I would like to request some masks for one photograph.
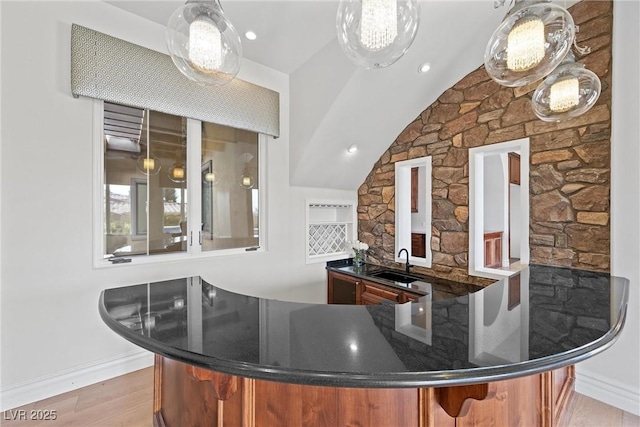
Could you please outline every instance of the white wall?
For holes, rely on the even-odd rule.
[[[612,186],[611,193],[611,254],[612,274],[628,278],[630,282],[629,304],[626,323],[618,341],[609,349],[601,354],[578,365],[576,388],[579,392],[640,415],[640,263],[640,167],[640,132],[638,121],[640,114],[640,84],[638,78],[640,74],[640,33],[638,25],[640,21],[640,3],[636,1],[614,1],[613,46],[612,125],[611,148],[612,152],[611,173]]]
[[[139,349],[109,330],[99,318],[97,304],[100,291],[105,288],[190,275],[201,275],[221,287],[248,294],[300,300],[326,301],[326,273],[322,264],[305,264],[305,198],[356,199],[355,191],[337,191],[289,187],[289,77],[249,61],[244,62],[239,78],[279,91],[281,99],[281,137],[268,144],[268,252],[149,265],[129,265],[103,269],[92,269],[92,101],[86,98],[74,99],[70,91],[70,24],[76,23],[165,53],[163,27],[99,1],[67,2],[37,2],[1,2],[2,75],[1,242],[1,379],[2,410],[86,384],[88,376],[78,378],[76,372],[92,372],[91,381],[98,381],[125,368],[116,364],[119,358],[140,353]],[[97,368],[106,363],[116,369],[108,372]]]

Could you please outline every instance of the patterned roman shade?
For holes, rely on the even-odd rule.
[[[223,87],[204,86],[190,80],[181,74],[168,55],[77,25],[73,23],[71,39],[71,88],[74,96],[85,96],[136,107],[149,109],[279,137],[279,93],[236,78]]]

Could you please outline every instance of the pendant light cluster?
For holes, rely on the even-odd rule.
[[[569,12],[565,9],[546,0],[515,0],[515,4],[492,35],[485,52],[485,68],[493,80],[502,85],[510,87],[524,86],[545,78],[532,95],[532,106],[537,117],[544,121],[555,122],[578,116],[589,110],[596,103],[602,86],[597,76],[576,61],[571,49],[574,45],[579,54],[589,53],[589,48],[578,48],[575,44],[576,26]],[[504,4],[505,0],[498,3]]]
[[[166,30],[166,42],[171,57],[175,65],[186,77],[201,84],[219,86],[226,84],[237,75],[242,57],[242,47],[239,35],[231,23],[223,13],[219,0],[188,0],[186,4],[176,10],[169,19]],[[419,0],[341,0],[338,9],[336,21],[339,44],[349,58],[357,65],[366,69],[387,67],[400,59],[412,44],[417,33],[419,21]]]
[[[169,19],[165,33],[168,50],[175,65],[187,78],[202,84],[220,86],[230,82],[238,73],[242,57],[242,47],[239,35],[232,24],[223,13],[219,0],[188,0],[186,4],[176,10]]]
[[[366,69],[383,68],[393,64],[401,58],[409,48],[415,39],[419,24],[419,5],[418,0],[341,0],[338,7],[336,22],[338,41],[341,47],[349,59],[357,65]]]

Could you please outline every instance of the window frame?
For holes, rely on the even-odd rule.
[[[93,269],[112,268],[135,265],[142,265],[213,257],[267,252],[267,228],[268,222],[267,185],[267,143],[272,137],[258,132],[259,214],[259,245],[258,249],[238,248],[202,251],[200,230],[193,225],[200,223],[201,213],[201,137],[202,121],[187,118],[187,154],[186,158],[187,174],[187,186],[186,193],[189,206],[187,217],[187,250],[183,252],[124,256],[132,261],[124,263],[113,263],[104,257],[105,247],[105,226],[106,210],[105,205],[104,136],[103,128],[104,118],[104,104],[103,100],[93,99],[93,106],[93,216]]]

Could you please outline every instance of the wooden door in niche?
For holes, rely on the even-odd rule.
[[[419,168],[415,167],[411,169],[411,213],[418,213],[418,199],[419,177]]]

